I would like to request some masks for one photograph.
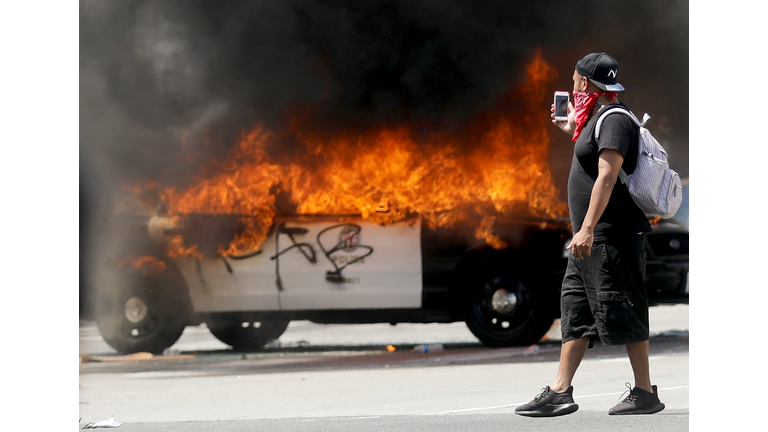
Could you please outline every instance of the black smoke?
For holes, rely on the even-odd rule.
[[[98,238],[99,222],[111,211],[125,184],[150,179],[169,185],[183,185],[206,161],[224,154],[241,131],[258,123],[278,128],[294,110],[311,109],[314,121],[328,130],[410,122],[438,130],[450,130],[498,101],[499,97],[524,78],[524,66],[538,50],[560,73],[551,90],[570,90],[573,65],[587,52],[606,51],[620,62],[619,80],[628,90],[622,97],[639,115],[646,111],[654,118],[649,127],[670,152],[673,166],[686,178],[688,170],[688,1],[563,1],[559,2],[497,1],[474,2],[453,0],[413,1],[292,0],[280,1],[231,0],[227,1],[179,0],[112,1],[80,0],[80,121],[81,199],[90,239]],[[564,190],[571,153],[569,138],[553,127],[550,159],[557,186]],[[549,116],[549,102],[542,103],[542,116]]]

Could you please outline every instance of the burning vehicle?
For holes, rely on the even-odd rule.
[[[238,350],[256,350],[281,336],[291,320],[307,320],[317,323],[446,323],[464,321],[483,344],[496,347],[532,344],[541,338],[559,315],[559,292],[566,261],[563,252],[571,234],[566,210],[547,164],[548,120],[539,107],[549,96],[547,84],[556,73],[539,55],[527,66],[527,81],[502,100],[512,106],[483,113],[458,131],[421,133],[414,126],[379,126],[356,132],[329,132],[297,117],[283,130],[270,130],[260,124],[246,130],[224,158],[210,161],[192,182],[181,187],[150,182],[132,187],[132,193],[116,208],[112,222],[112,244],[104,251],[94,301],[95,321],[105,341],[120,353],[144,351],[159,353],[176,342],[187,326],[205,323],[215,337]],[[656,281],[687,280],[687,230],[675,232],[659,226],[649,238],[654,260],[648,262]],[[685,254],[666,253],[660,243],[685,242]]]
[[[188,229],[168,215],[156,214],[143,220],[135,215],[120,215],[115,220],[133,227],[125,233],[133,238],[128,261],[117,266],[119,289],[102,297],[97,310],[97,325],[105,340],[120,353],[143,351],[160,352],[175,343],[186,326],[204,322],[215,337],[238,350],[257,350],[282,335],[291,320],[309,320],[316,323],[421,323],[466,321],[471,331],[488,346],[528,345],[542,338],[559,314],[558,291],[562,275],[561,251],[566,240],[567,225],[561,221],[538,219],[498,219],[496,230],[506,239],[521,239],[516,248],[496,250],[476,238],[469,227],[428,229],[419,215],[384,226],[354,216],[277,216],[264,242],[253,252],[199,258],[194,256],[169,258],[163,253],[170,237]]]

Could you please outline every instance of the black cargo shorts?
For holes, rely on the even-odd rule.
[[[649,340],[648,300],[644,284],[645,262],[643,235],[632,235],[627,237],[595,242],[592,247],[590,256],[577,259],[570,253],[561,291],[561,330],[563,343],[586,336],[590,337],[589,348],[597,338],[605,345],[617,345]]]

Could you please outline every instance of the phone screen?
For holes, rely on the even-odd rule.
[[[555,117],[567,117],[568,111],[567,112],[568,100],[568,95],[555,95]]]

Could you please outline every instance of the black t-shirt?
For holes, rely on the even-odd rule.
[[[600,112],[592,116],[581,132],[575,144],[574,155],[568,181],[568,202],[574,234],[580,230],[588,209],[593,187],[598,176],[598,163],[600,150],[607,148],[619,151],[625,157],[622,167],[627,175],[633,172],[637,163],[638,127],[629,117],[621,113],[610,114],[603,121],[598,143],[595,139],[595,128]],[[650,225],[645,215],[633,201],[626,186],[618,178],[608,204],[595,227],[593,240],[601,241],[632,234],[651,231]],[[603,107],[602,112],[615,106]],[[623,107],[628,109],[625,103],[619,103]]]

